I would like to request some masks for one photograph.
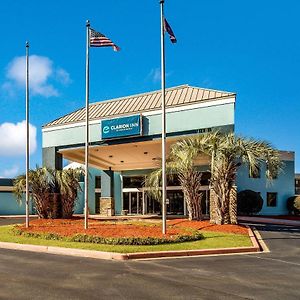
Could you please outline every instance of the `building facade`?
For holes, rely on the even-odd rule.
[[[113,208],[116,214],[145,214],[158,213],[160,209],[159,204],[148,196],[143,184],[144,178],[152,169],[157,167],[161,157],[161,142],[160,138],[161,130],[161,91],[152,92],[90,104],[90,134],[91,138],[90,161],[91,169],[90,173],[89,206],[91,213],[105,213],[105,209]],[[178,139],[191,135],[217,130],[224,132],[234,131],[234,121],[236,94],[228,92],[205,89],[183,85],[166,90],[167,144],[167,148]],[[46,166],[62,168],[63,159],[84,164],[84,126],[85,110],[81,109],[46,124],[43,128],[43,162]],[[287,212],[285,205],[287,197],[294,195],[294,157],[292,152],[282,152],[282,158],[285,164],[284,173],[280,174],[271,184],[262,175],[265,166],[261,166],[261,178],[249,178],[247,166],[242,166],[238,172],[237,181],[238,191],[249,189],[259,192],[264,200],[264,205],[261,214],[283,214]],[[183,195],[179,184],[176,180],[167,186],[168,205],[167,210],[169,214],[186,214],[186,207]],[[203,156],[199,162],[199,166],[204,173],[202,186],[204,199],[203,204],[204,211],[208,213],[209,185],[209,159]],[[81,194],[79,203],[83,203],[83,197]],[[78,212],[82,210],[83,204],[80,204]]]
[[[90,131],[89,210],[91,214],[155,214],[160,213],[160,204],[149,196],[143,184],[146,175],[159,165],[161,154],[161,91],[146,93],[90,104]],[[212,90],[183,85],[166,90],[167,148],[167,152],[171,144],[184,137],[216,130],[223,132],[234,132],[234,122],[236,94],[228,92]],[[84,164],[85,118],[85,109],[83,108],[47,123],[42,129],[43,147],[43,165],[53,168],[62,169],[65,161]],[[290,152],[281,152],[285,167],[284,171],[270,184],[263,175],[265,166],[261,166],[261,176],[257,178],[250,178],[247,166],[240,166],[237,177],[237,187],[238,191],[249,189],[259,192],[264,200],[264,204],[261,214],[286,214],[286,199],[294,194],[294,154]],[[175,178],[167,187],[167,213],[174,215],[186,215],[186,206],[182,191],[178,182]],[[203,174],[202,179],[203,211],[209,213],[209,194],[210,162],[208,157],[202,156],[197,163]],[[84,205],[83,193],[80,193],[75,213],[82,213]]]

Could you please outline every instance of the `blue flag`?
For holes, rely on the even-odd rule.
[[[169,35],[170,39],[172,43],[176,43],[177,41],[177,40],[173,31],[166,19],[165,17],[164,20],[164,27],[165,33],[166,31]]]

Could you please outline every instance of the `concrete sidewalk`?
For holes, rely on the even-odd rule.
[[[270,224],[279,225],[283,225],[300,227],[300,221],[296,220],[290,220],[282,219],[270,218],[246,216],[239,216],[238,219],[238,221],[258,223]]]
[[[24,215],[0,215],[0,219],[24,219],[24,223],[25,221],[26,216]],[[29,215],[30,218],[38,218],[38,216],[36,215]]]

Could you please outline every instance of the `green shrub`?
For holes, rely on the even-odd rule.
[[[21,235],[26,237],[30,237],[39,238],[50,240],[59,240],[75,242],[90,243],[98,244],[121,245],[156,245],[170,243],[178,243],[190,241],[195,241],[203,239],[203,235],[197,231],[192,234],[188,235],[177,235],[171,238],[141,237],[103,237],[84,234],[77,234],[71,237],[67,237],[61,236],[57,234],[51,233],[37,233],[24,231],[17,227],[12,228],[13,235]]]
[[[300,215],[300,196],[298,195],[294,195],[296,196],[289,197],[287,201],[287,208],[290,214],[299,215]]]
[[[105,237],[94,236],[83,234],[78,234],[72,237],[70,241],[78,242],[82,242],[102,244],[121,245],[155,245],[169,243],[175,243],[182,242],[199,240],[203,238],[202,234],[196,233],[192,235],[178,235],[172,238],[167,238],[145,237],[146,238],[138,237],[113,237],[109,238]]]
[[[27,232],[23,231],[19,228],[17,227],[13,227],[12,232],[14,235],[18,235],[28,237],[41,238],[49,240],[63,240],[63,237],[55,233],[44,233],[46,234],[31,232]]]
[[[239,215],[251,215],[256,214],[261,211],[263,204],[263,200],[259,193],[255,192],[251,190],[245,190],[240,192],[239,192],[237,196],[237,210]]]

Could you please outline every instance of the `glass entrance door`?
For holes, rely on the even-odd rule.
[[[123,193],[123,209],[125,212],[126,210],[128,214],[142,214],[143,212],[143,193],[138,191],[128,191],[124,192]]]
[[[167,214],[172,215],[184,215],[184,199],[183,192],[180,190],[167,190]]]

